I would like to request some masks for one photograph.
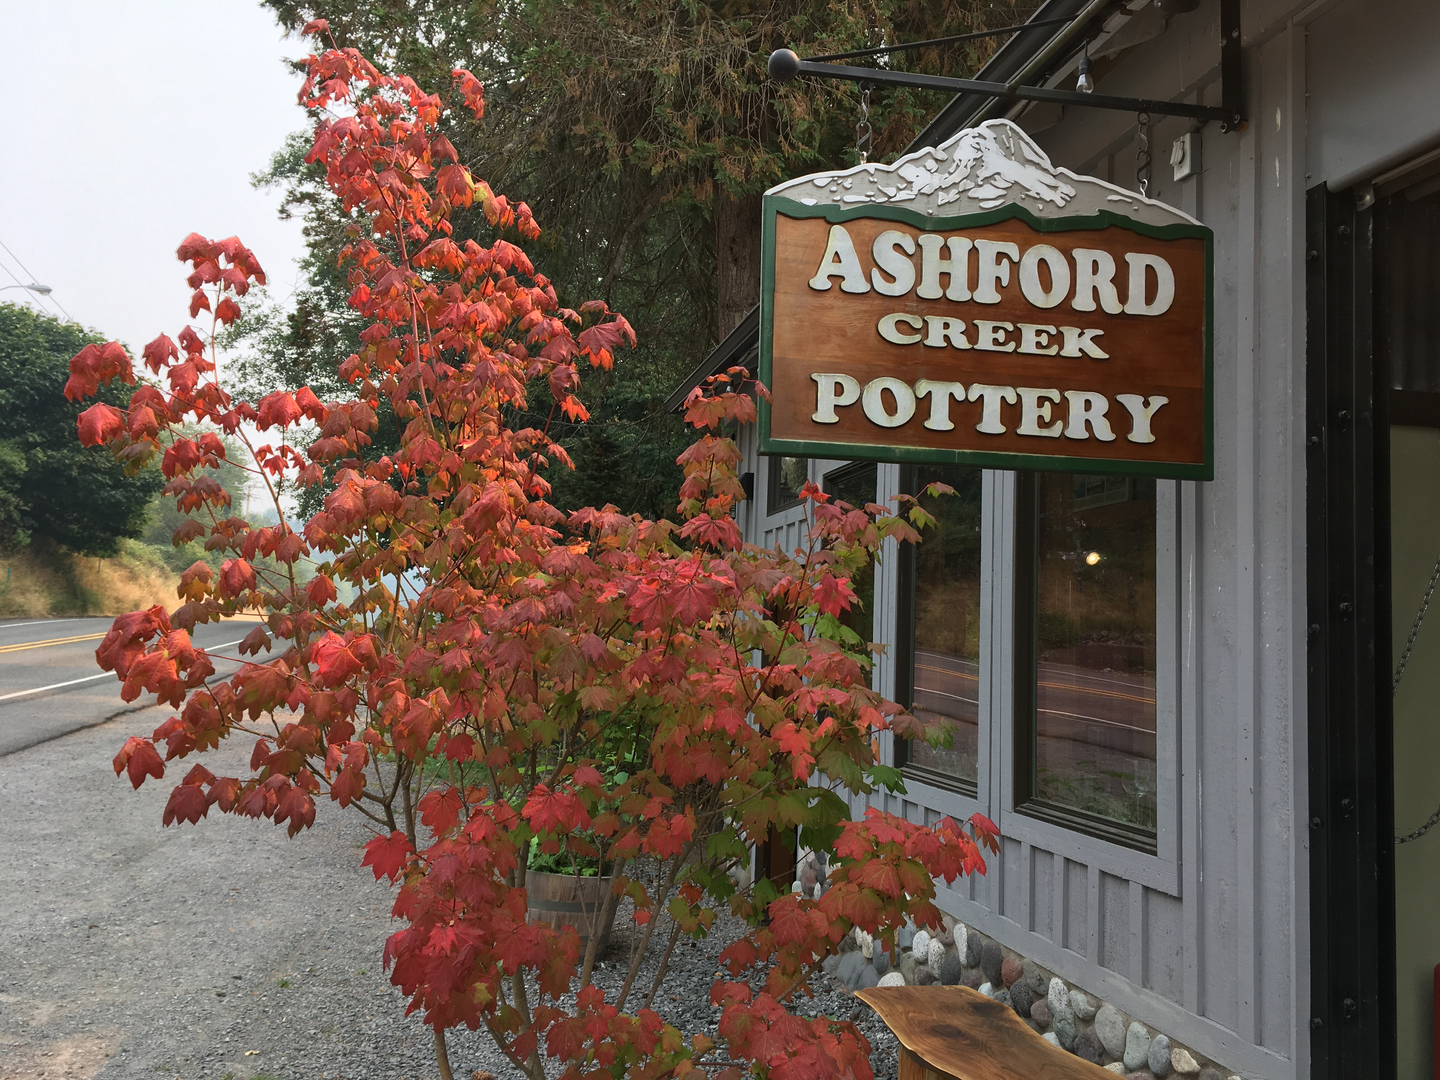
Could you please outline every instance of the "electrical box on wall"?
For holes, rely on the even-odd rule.
[[[1173,177],[1176,182],[1187,179],[1200,171],[1200,151],[1201,143],[1199,133],[1191,132],[1182,136],[1172,144],[1170,160],[1173,170]]]

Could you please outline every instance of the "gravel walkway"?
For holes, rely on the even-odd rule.
[[[169,785],[149,783],[138,792],[114,776],[109,762],[127,735],[151,731],[164,715],[152,709],[0,758],[0,851],[5,852],[0,904],[0,1080],[103,1078],[426,1080],[437,1078],[430,1033],[415,1017],[404,1019],[403,1000],[380,969],[381,947],[390,930],[390,889],[359,868],[360,848],[369,835],[356,817],[323,807],[313,829],[292,841],[271,825],[217,814],[195,826],[160,827]],[[682,1031],[714,1031],[717,1014],[708,1004],[718,953],[739,931],[734,921],[719,920],[706,942],[680,946],[654,1007]],[[856,1018],[876,1049],[871,1062],[882,1079],[896,1074],[896,1042],[868,1009],[824,975],[827,991],[799,1006],[802,1014]],[[506,1080],[516,1075],[484,1035],[452,1032],[449,1050],[457,1079],[485,1069]],[[618,990],[634,927],[621,919],[596,984]],[[238,744],[211,757],[241,767],[249,749]],[[639,984],[643,995],[656,960],[648,959]]]

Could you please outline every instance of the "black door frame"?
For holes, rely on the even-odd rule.
[[[1307,317],[1307,548],[1309,783],[1310,787],[1311,1043],[1313,1080],[1390,1080],[1396,1069],[1393,835],[1393,759],[1390,606],[1389,380],[1373,344],[1373,242],[1371,206],[1358,206],[1354,191],[1331,192],[1322,184],[1307,192],[1306,269]]]

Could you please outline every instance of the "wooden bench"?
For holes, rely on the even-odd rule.
[[[873,1008],[901,1042],[898,1080],[1114,1080],[1115,1074],[1065,1051],[1042,1038],[1009,1007],[967,987],[931,986],[875,987],[858,991],[856,996]]]

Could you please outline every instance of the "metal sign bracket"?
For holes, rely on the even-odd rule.
[[[772,79],[785,83],[799,76],[835,79],[863,83],[976,94],[1004,100],[1037,101],[1129,112],[1186,117],[1202,121],[1217,121],[1223,133],[1239,130],[1245,121],[1242,79],[1243,65],[1240,0],[1221,0],[1220,29],[1221,106],[1210,106],[1180,102],[1089,93],[1045,87],[946,77],[800,59],[791,49],[776,50],[769,58],[767,71]],[[905,45],[871,50],[861,50],[861,54],[897,51]]]

